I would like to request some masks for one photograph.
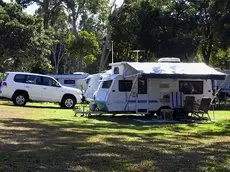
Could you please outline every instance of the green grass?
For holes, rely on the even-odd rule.
[[[129,116],[94,116],[86,118],[79,115],[75,117],[73,111],[60,109],[58,105],[33,103],[23,107],[12,106],[5,102],[0,102],[0,171],[230,171],[230,111],[215,111],[215,118],[216,122],[212,123],[155,124],[151,123],[140,123],[129,118]],[[213,118],[211,110],[209,115]]]

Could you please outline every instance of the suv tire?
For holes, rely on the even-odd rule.
[[[25,105],[27,101],[27,97],[25,93],[15,93],[12,98],[13,103],[18,106],[24,106]]]
[[[68,108],[69,109],[74,108],[75,104],[76,104],[76,100],[74,96],[73,96],[67,95],[69,96],[64,96],[60,104],[61,108]]]

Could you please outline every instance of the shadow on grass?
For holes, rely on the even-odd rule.
[[[208,131],[202,132],[202,135],[213,136],[230,136],[230,120],[224,120],[226,121],[222,121],[215,124],[217,126],[220,128],[218,131]]]
[[[42,105],[44,106],[32,105],[31,104],[23,106],[23,108],[30,108],[45,109],[57,109],[61,110],[62,108],[58,106],[55,106],[55,104],[51,105]],[[8,106],[19,107],[21,106],[17,106],[12,104],[8,104]],[[64,110],[66,110],[65,108]]]
[[[29,102],[24,106],[17,106],[12,103],[13,102],[7,101],[0,101],[0,105],[8,106],[13,107],[17,107],[30,108],[45,109],[53,109],[66,110],[66,108],[61,108],[58,104],[54,103],[37,103]],[[76,106],[80,106],[78,103]]]
[[[170,127],[173,125],[138,124],[127,119],[115,118],[110,118],[108,123],[101,122],[93,123],[89,120],[84,122],[80,122],[74,120],[47,119],[39,121],[23,119],[9,119],[0,121],[0,137],[0,164],[1,162],[0,171],[228,171],[230,154],[229,144],[226,140],[205,145],[198,140],[181,135],[164,133],[160,132],[161,128],[165,128],[171,132]],[[229,131],[229,120],[223,128],[223,130]],[[179,132],[183,127],[176,126],[175,130]],[[203,132],[202,135],[210,134]]]

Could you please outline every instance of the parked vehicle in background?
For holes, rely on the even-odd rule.
[[[29,102],[35,101],[44,102],[51,102],[58,103],[63,108],[73,108],[76,103],[81,103],[82,94],[80,90],[75,88],[67,87],[62,85],[54,78],[50,76],[32,73],[18,72],[6,72],[4,76],[0,89],[0,97],[12,100],[15,105],[22,106]]]
[[[87,86],[84,92],[84,96],[86,100],[86,101],[90,102],[90,101],[94,100],[94,94],[97,90],[99,85],[102,80],[107,78],[108,77],[112,74],[112,70],[108,70],[102,73],[98,73],[90,75],[86,78],[85,77],[85,81],[87,85]]]
[[[85,90],[87,86],[86,87],[86,83],[84,81],[85,78],[89,76],[89,74],[81,72],[76,72],[73,74],[47,74],[52,77],[53,77],[60,83],[65,86],[76,88],[77,88],[81,90]]]
[[[224,81],[222,80],[213,80],[213,90],[216,92],[218,92],[217,96],[220,101],[224,101],[228,99],[229,97],[230,99],[230,70],[224,69],[226,70],[216,69],[217,70],[220,72],[225,73],[226,75],[226,77]]]

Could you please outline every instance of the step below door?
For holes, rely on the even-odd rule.
[[[138,96],[136,102],[136,113],[148,113],[149,107],[149,102],[148,95],[146,94],[141,94],[139,95]]]

